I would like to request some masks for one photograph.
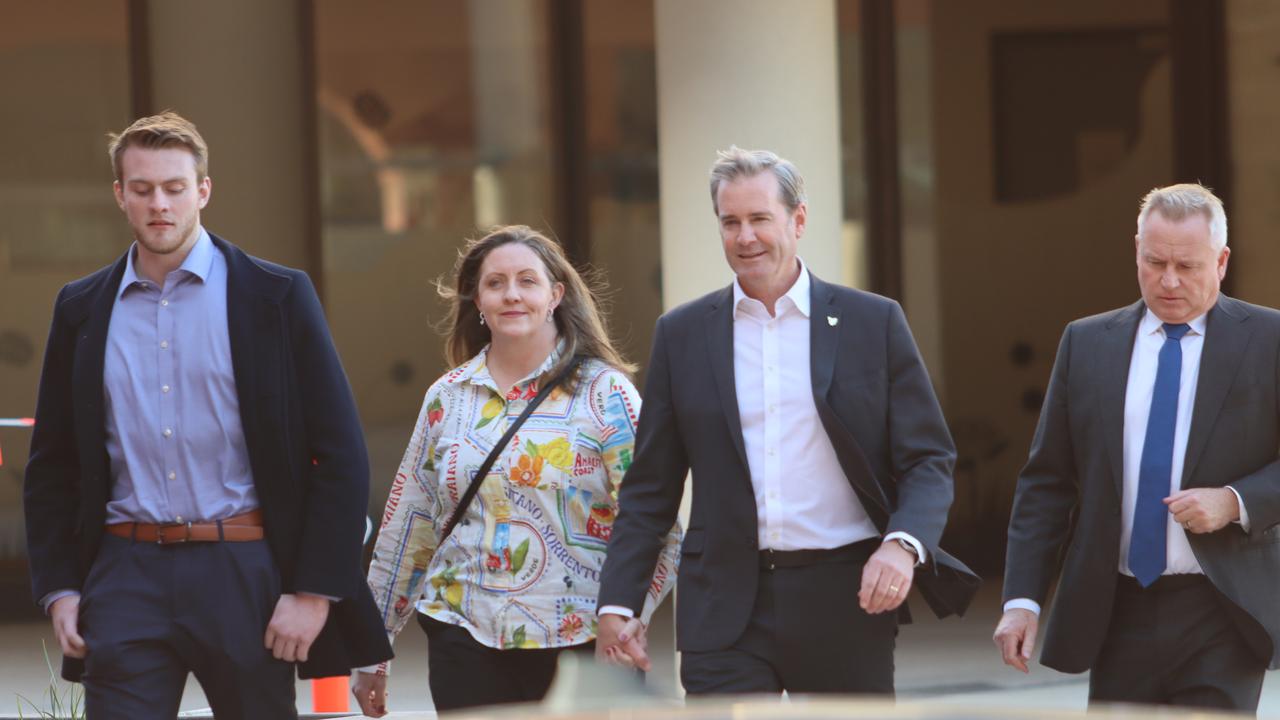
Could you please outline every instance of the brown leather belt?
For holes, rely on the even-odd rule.
[[[127,522],[106,525],[106,531],[113,535],[138,542],[154,543],[163,545],[190,542],[239,542],[260,540],[264,538],[262,513],[259,509],[214,522],[191,523],[155,524]]]

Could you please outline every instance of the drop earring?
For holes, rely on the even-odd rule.
[[[479,318],[479,324],[483,327],[486,323],[484,314],[481,311],[479,314],[478,312]]]
[[[554,308],[548,308],[546,319],[546,322],[549,324],[553,322],[553,318]]]

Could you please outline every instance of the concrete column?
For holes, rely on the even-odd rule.
[[[856,275],[850,240],[844,234],[841,183],[836,12],[833,0],[808,0],[782,3],[769,0],[655,0],[655,37],[657,61],[662,292],[666,310],[730,283],[733,275],[724,258],[709,193],[708,172],[717,151],[733,144],[750,149],[769,149],[794,162],[805,178],[808,197],[808,228],[798,250],[810,268],[826,280],[849,284]],[[649,634],[654,669],[649,680],[659,687],[677,689],[672,602],[666,602],[655,616]],[[687,520],[690,494],[687,488],[682,516]]]
[[[147,3],[152,102],[154,110],[172,109],[196,123],[209,146],[213,195],[201,219],[208,229],[264,258],[319,274],[320,269],[312,249],[310,206],[311,183],[310,114],[314,105],[303,62],[301,16],[297,2],[162,0]]]
[[[474,178],[475,226],[483,231],[496,224],[521,223],[537,227],[547,216],[551,198],[548,171],[548,85],[545,73],[546,37],[543,9],[539,5],[523,0],[469,0],[472,104],[474,108],[476,169]]]
[[[666,309],[729,283],[732,275],[723,257],[708,189],[708,172],[717,151],[732,144],[751,149],[770,149],[795,163],[805,178],[808,192],[808,230],[798,249],[808,265],[826,280],[848,283],[854,276],[853,262],[842,238],[842,220],[836,10],[833,0],[807,0],[783,3],[772,0],[655,0],[659,127],[659,153],[663,299]]]

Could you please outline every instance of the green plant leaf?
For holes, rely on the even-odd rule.
[[[530,544],[530,540],[526,537],[517,548],[512,556],[511,565],[512,569],[511,571],[513,575],[519,572],[524,565],[528,552]]]

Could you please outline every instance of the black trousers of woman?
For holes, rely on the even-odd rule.
[[[419,612],[418,621],[428,637],[429,684],[436,710],[440,712],[489,705],[540,701],[546,694],[554,677],[559,654],[565,650],[586,653],[589,659],[594,652],[594,642],[565,648],[500,650],[488,647],[476,641],[466,629],[439,621]]]

